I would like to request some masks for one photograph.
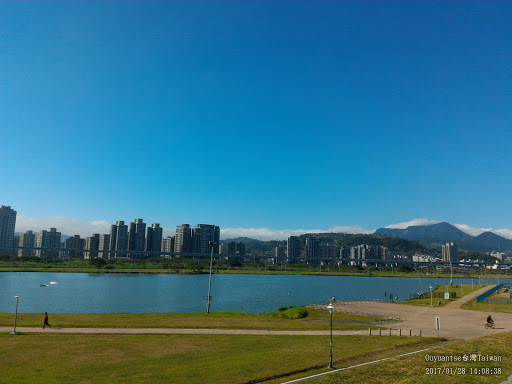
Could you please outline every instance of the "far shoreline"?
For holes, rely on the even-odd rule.
[[[359,277],[389,277],[412,278],[437,278],[442,279],[451,278],[450,274],[431,274],[407,273],[373,272],[336,272],[280,271],[227,270],[216,270],[211,273],[217,275],[227,274],[232,275],[290,275],[313,276],[323,276],[327,277],[334,276]],[[139,274],[150,275],[154,274],[171,275],[208,275],[209,271],[179,270],[168,270],[160,269],[156,270],[136,269],[121,269],[115,270],[107,269],[85,268],[11,268],[0,268],[0,273],[18,272],[31,273],[77,273],[100,274]],[[466,274],[462,275],[454,273],[453,278],[462,279],[476,279],[480,278],[491,279],[507,279],[512,278],[507,275],[497,274],[487,274],[483,275],[477,274]]]

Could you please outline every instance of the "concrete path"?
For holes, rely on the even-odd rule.
[[[435,327],[435,317],[440,316],[441,329],[439,333],[441,337],[450,337],[464,339],[470,339],[496,333],[512,330],[512,314],[464,310],[460,308],[462,304],[489,290],[492,286],[488,286],[479,290],[467,295],[456,301],[449,303],[443,307],[427,307],[399,304],[367,302],[353,303],[349,306],[345,303],[335,303],[336,311],[353,313],[364,312],[378,314],[385,316],[399,317],[402,321],[389,326],[396,329],[401,328],[403,333],[411,329],[413,334],[419,334],[420,329],[423,336],[438,336]],[[484,324],[489,313],[495,321],[496,329],[485,329]]]
[[[181,329],[159,328],[57,328],[53,327],[43,329],[39,327],[17,327],[16,331],[20,333],[58,333],[105,334],[183,334],[192,335],[201,334],[206,335],[210,334],[217,335],[258,335],[262,336],[267,335],[295,335],[318,336],[322,335],[326,336],[330,334],[330,330],[322,331],[301,331],[257,330],[240,330],[218,329]],[[333,335],[368,335],[368,330],[349,330],[347,331],[333,331]],[[0,332],[10,332],[14,329],[11,327],[0,327]]]

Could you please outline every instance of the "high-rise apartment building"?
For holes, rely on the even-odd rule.
[[[110,235],[108,234],[101,234],[99,235],[98,244],[98,257],[101,258],[106,259],[110,258],[110,254],[107,252],[101,252],[104,251],[109,251],[110,249]]]
[[[286,247],[282,246],[276,246],[274,252],[276,260],[277,259],[284,259],[286,256]]]
[[[236,242],[232,241],[231,242],[227,244],[227,253],[228,257],[235,257],[236,255]]]
[[[162,229],[158,223],[154,223],[152,226],[147,228],[146,247],[146,251],[151,252],[160,252],[162,247]],[[156,254],[150,255],[154,257],[159,256]]]
[[[143,219],[135,219],[135,222],[131,222],[128,235],[128,250],[133,251],[139,251],[141,252],[145,250],[146,223],[143,222]],[[132,256],[139,258],[143,257],[143,254],[137,253]]]
[[[300,257],[301,253],[301,245],[300,238],[295,236],[290,236],[287,241],[287,256],[290,263],[296,262]]]
[[[220,229],[218,226],[207,224],[198,224],[197,227],[192,229],[192,253],[207,254],[211,252],[211,247],[210,242],[214,242],[216,244],[213,249],[213,254],[218,254],[219,252]]]
[[[458,248],[456,244],[452,242],[453,243],[447,243],[444,245],[442,245],[442,260],[448,262],[459,262],[458,252]]]
[[[183,224],[176,227],[175,244],[175,252],[180,253],[192,253],[192,230],[189,224]]]
[[[348,259],[350,256],[350,248],[346,248],[342,247],[339,250],[339,257],[342,259]]]
[[[2,205],[0,208],[0,247],[10,247],[14,246],[14,238],[16,218],[17,212],[9,206]],[[14,249],[0,249],[0,254],[7,254],[11,255],[16,253]]]
[[[26,248],[33,248],[35,245],[35,233],[34,235],[32,231],[28,231],[24,234],[20,235],[19,240],[18,246]],[[32,249],[19,249],[18,251],[18,255],[19,257],[26,256],[31,256],[35,255],[35,251]]]
[[[111,225],[110,238],[110,251],[126,251],[128,246],[128,226],[124,224],[124,221],[117,221],[115,225]],[[110,257],[126,256],[126,253],[119,253],[111,252]]]
[[[36,256],[41,257],[52,257],[56,258],[59,257],[59,252],[57,249],[61,248],[61,233],[57,232],[56,228],[51,228],[50,231],[43,230],[38,233],[37,240],[37,248],[50,248],[51,250],[36,250]]]
[[[241,242],[237,243],[236,244],[236,255],[239,257],[244,257],[246,254],[245,247],[245,243]]]
[[[186,253],[197,253],[206,254],[211,252],[210,242],[212,241],[216,244],[213,249],[213,254],[219,254],[220,229],[218,226],[207,224],[198,224],[196,228],[191,228],[189,224],[185,224],[176,227],[175,246],[175,252]]]
[[[100,235],[98,234],[93,234],[92,236],[85,239],[85,243],[84,250],[86,250],[83,255],[85,259],[92,259],[98,257],[99,239]]]
[[[64,247],[66,250],[62,252],[63,257],[78,258],[82,258],[84,253],[78,251],[84,249],[86,240],[81,238],[80,235],[75,235],[68,238],[64,241]]]
[[[321,240],[311,236],[306,238],[306,257],[309,258],[320,258],[324,257],[322,250],[320,248]]]
[[[167,236],[166,238],[162,239],[161,247],[161,251],[167,253],[173,253],[175,248],[175,238],[172,236]],[[166,255],[164,256],[168,256],[170,255]]]
[[[323,247],[323,251],[324,255],[323,257],[327,258],[331,258],[333,259],[338,257],[339,251],[337,246],[333,244],[329,244],[329,243],[324,246]]]

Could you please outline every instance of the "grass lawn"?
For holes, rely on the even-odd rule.
[[[462,307],[463,309],[483,311],[486,312],[493,312],[512,313],[512,304],[501,304],[481,302],[477,303],[476,298],[466,303]],[[489,298],[510,298],[510,293],[505,293],[503,289],[498,293],[496,292],[490,295]]]
[[[479,289],[483,288],[483,285],[472,285],[474,286],[463,284],[461,292],[461,285],[455,285],[451,286],[448,285],[448,292],[455,292],[457,296],[454,299],[446,300],[443,298],[438,298],[434,297],[432,300],[434,306],[438,306],[438,302],[441,302],[441,306],[445,305],[451,301],[454,301],[462,297]],[[430,296],[425,298],[421,298],[409,299],[398,303],[400,304],[414,305],[423,306],[430,306],[431,302]],[[432,291],[435,293],[445,293],[447,285],[439,285]]]
[[[120,328],[185,328],[250,329],[281,330],[326,330],[330,327],[327,321],[330,317],[328,311],[307,308],[308,315],[305,319],[290,320],[263,314],[255,314],[232,312],[213,312],[208,315],[204,313],[143,313],[139,314],[125,313],[103,314],[49,314],[49,323],[53,326],[59,328],[82,328],[97,327]],[[373,321],[380,320],[379,318],[342,313],[333,313],[333,329],[342,330],[368,329],[369,325],[342,323],[336,321]],[[43,314],[22,313],[18,314],[17,327],[27,327],[42,326]],[[0,313],[0,326],[13,326],[14,314],[8,313]],[[326,320],[326,322],[308,320]]]
[[[0,336],[0,382],[13,384],[34,383],[86,384],[119,383],[155,384],[162,383],[240,383],[279,376],[283,377],[294,372],[319,368],[327,364],[329,356],[329,337],[299,336],[169,335],[110,335],[22,334],[16,337],[5,333]],[[343,366],[418,349],[441,343],[437,338],[348,336],[336,336],[333,341],[334,366]]]
[[[466,341],[458,341],[437,349],[366,366],[348,370],[307,381],[307,383],[323,384],[346,383],[380,383],[384,384],[395,383],[499,383],[507,379],[512,373],[512,359],[510,359],[510,346],[512,342],[512,333],[508,332]],[[426,354],[433,356],[460,356],[476,354],[495,356],[500,356],[502,361],[471,361],[469,357],[467,362],[433,362],[424,360]],[[450,368],[459,374],[452,373],[432,374],[426,374],[428,368]],[[489,369],[485,374],[472,372],[471,369],[482,368]]]

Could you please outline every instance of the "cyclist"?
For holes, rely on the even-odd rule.
[[[494,322],[490,314],[487,318],[487,322],[489,325],[493,325]]]

